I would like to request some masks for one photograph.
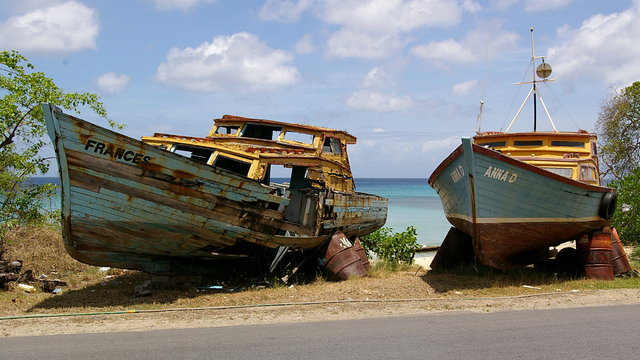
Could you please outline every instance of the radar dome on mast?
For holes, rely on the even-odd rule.
[[[548,78],[551,74],[552,72],[552,68],[549,64],[542,62],[536,69],[536,73],[539,78],[544,79]]]

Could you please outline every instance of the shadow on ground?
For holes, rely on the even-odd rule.
[[[28,312],[46,309],[49,310],[67,308],[99,309],[138,306],[148,304],[169,304],[181,299],[187,299],[217,293],[232,293],[254,288],[271,286],[269,282],[263,279],[240,279],[230,280],[225,278],[211,279],[195,276],[169,277],[156,277],[140,272],[132,272],[105,280],[97,284],[78,289],[68,290],[59,295],[48,298],[31,307]]]
[[[48,298],[33,306],[29,311],[45,309],[67,308],[71,307],[90,308],[123,307],[148,303],[156,303],[171,302],[180,298],[197,296],[199,294],[195,290],[181,289],[177,287],[174,289],[161,289],[160,291],[152,290],[154,296],[134,296],[134,287],[141,286],[151,280],[151,277],[147,274],[136,272],[115,277],[91,286],[87,286],[79,289],[67,290],[62,294]]]
[[[424,281],[438,293],[443,293],[456,290],[477,290],[495,287],[507,287],[511,286],[520,287],[524,285],[535,286],[537,287],[575,279],[575,275],[544,269],[537,269],[529,267],[507,272],[502,272],[486,267],[477,267],[473,265],[466,265],[444,271],[429,271],[420,278]]]

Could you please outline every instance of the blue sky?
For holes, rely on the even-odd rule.
[[[559,130],[594,129],[601,103],[610,93],[640,79],[640,1],[563,0],[273,0],[251,1],[211,0],[139,0],[119,1],[0,0],[0,49],[16,49],[66,91],[100,93],[112,120],[128,125],[124,133],[135,138],[162,132],[204,137],[214,118],[229,114],[330,127],[348,131],[359,139],[348,151],[355,177],[428,177],[441,160],[460,143],[460,137],[474,135],[480,100],[485,101],[482,130],[504,130],[530,89],[512,83],[531,80],[528,68],[531,54],[530,27],[535,27],[535,53],[552,66],[554,82],[540,86],[541,94]],[[513,130],[531,130],[531,110],[526,107]],[[548,120],[539,114],[538,130],[551,130]],[[88,111],[80,117],[105,125]]]

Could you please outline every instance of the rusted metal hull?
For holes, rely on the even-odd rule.
[[[609,219],[601,216],[609,204],[605,204],[612,189],[580,183],[471,143],[468,139],[463,139],[463,145],[454,151],[434,172],[429,179],[429,183],[439,194],[448,220],[455,227],[472,238],[474,254],[480,262],[498,269],[505,270],[532,263],[540,251],[602,228],[609,224]]]
[[[259,260],[268,248],[284,247],[310,249],[320,246],[339,230],[349,237],[366,235],[385,224],[388,200],[374,195],[336,192],[325,189],[302,189],[293,191],[291,196],[279,195],[278,189],[230,172],[203,164],[144,143],[63,113],[44,104],[45,119],[58,157],[62,188],[62,217],[65,246],[70,255],[82,262],[96,265],[143,270],[152,273],[187,272],[203,268],[214,270],[218,261],[222,264],[245,259]]]

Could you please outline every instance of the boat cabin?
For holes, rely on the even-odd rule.
[[[597,135],[581,130],[577,132],[530,132],[522,133],[484,132],[478,133],[474,138],[474,143],[500,152],[508,156],[574,180],[589,184],[600,185],[597,154]]]
[[[355,188],[347,154],[347,145],[356,143],[355,137],[343,131],[320,127],[227,115],[215,120],[207,137],[190,137],[158,133],[148,137],[142,137],[143,142],[183,155],[197,161],[259,181],[267,185],[271,184],[271,170],[275,165],[291,169],[290,189],[315,188],[326,188],[336,191],[353,193]]]

